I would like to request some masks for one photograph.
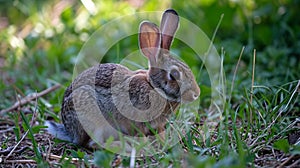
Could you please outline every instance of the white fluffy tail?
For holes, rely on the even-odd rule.
[[[72,142],[72,138],[70,136],[67,132],[63,124],[56,123],[51,121],[46,121],[44,125],[48,127],[46,130],[51,134],[57,138],[61,140]]]

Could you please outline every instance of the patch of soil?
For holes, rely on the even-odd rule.
[[[34,149],[33,141],[29,138],[29,134],[21,141],[17,140],[17,138],[14,132],[15,127],[12,121],[8,119],[0,119],[0,164],[0,168],[25,166],[26,167],[36,167],[37,163],[35,159],[37,158]],[[42,159],[40,159],[50,163],[50,166],[59,163],[65,159],[66,160],[72,159],[69,161],[75,165],[82,164],[81,160],[72,158],[71,150],[76,151],[80,150],[85,152],[91,155],[93,151],[83,148],[79,147],[69,143],[63,142],[57,140],[51,135],[41,130],[40,132],[34,135],[34,139],[37,144],[38,149]],[[19,138],[21,139],[25,132],[23,131]]]

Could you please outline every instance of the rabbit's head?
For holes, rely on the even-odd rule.
[[[161,95],[171,101],[180,102],[190,102],[196,100],[200,94],[200,90],[198,85],[190,68],[184,63],[179,60],[174,58],[170,53],[170,47],[173,40],[173,37],[178,27],[179,22],[179,18],[177,13],[172,9],[170,9],[165,11],[162,17],[160,28],[152,22],[145,21],[140,24],[139,33],[139,45],[142,52],[149,60],[149,66],[148,79],[153,87],[157,89]]]

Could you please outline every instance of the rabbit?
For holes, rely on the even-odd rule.
[[[120,134],[135,136],[139,135],[148,136],[164,132],[168,117],[179,107],[180,103],[188,103],[197,99],[200,94],[200,89],[191,70],[186,64],[172,56],[170,52],[170,47],[179,24],[179,17],[176,11],[172,9],[168,9],[163,14],[160,27],[149,21],[144,21],[140,23],[138,36],[140,52],[147,57],[149,66],[148,70],[142,70],[132,71],[123,65],[110,63],[99,64],[88,69],[79,74],[77,77],[65,91],[61,110],[62,124],[57,123],[50,121],[46,121],[47,131],[59,139],[67,141],[83,146],[91,146],[93,140],[103,143],[111,136],[115,139],[119,139]],[[165,139],[164,134],[161,139]]]

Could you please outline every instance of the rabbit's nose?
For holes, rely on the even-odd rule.
[[[193,90],[193,95],[192,95],[194,100],[198,99],[198,98],[200,95],[200,89],[198,85],[197,84],[196,89]]]
[[[198,90],[189,90],[183,93],[182,97],[182,101],[185,103],[191,102],[195,100],[199,97],[200,93],[200,89],[196,89]]]
[[[199,99],[198,98],[200,94],[199,93],[195,93],[195,91],[192,96],[193,96],[193,100]]]

